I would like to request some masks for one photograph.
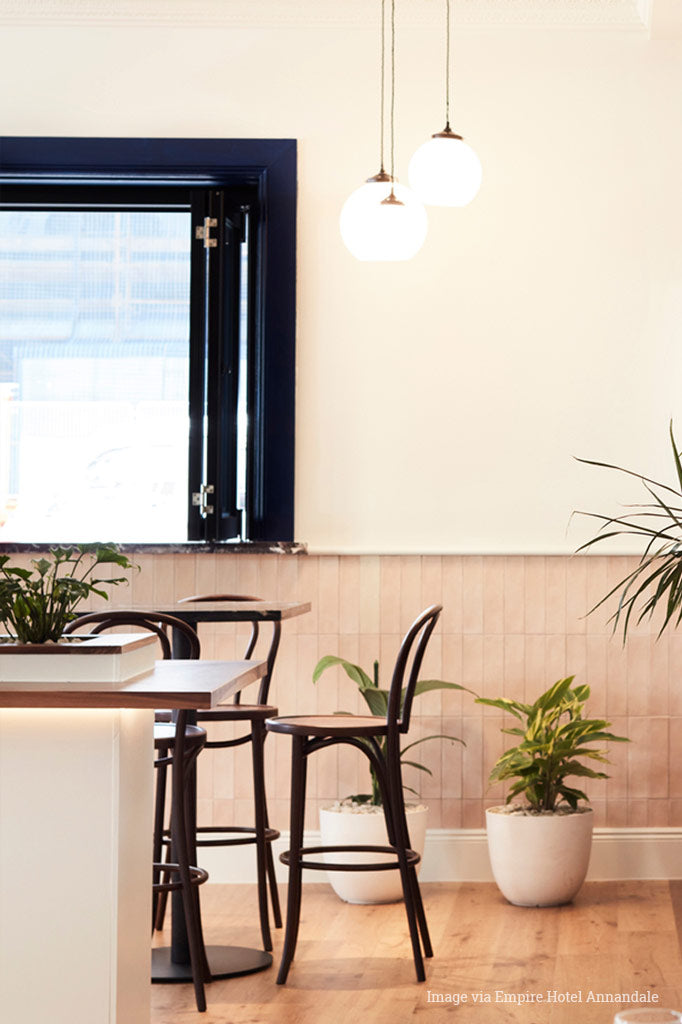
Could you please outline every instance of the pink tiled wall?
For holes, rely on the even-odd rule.
[[[386,684],[401,637],[415,616],[430,603],[443,603],[444,610],[430,646],[421,676],[458,682],[485,696],[507,695],[532,700],[551,683],[570,673],[593,688],[589,712],[612,720],[614,731],[631,737],[632,744],[612,746],[611,779],[587,785],[599,826],[662,826],[682,824],[682,759],[675,755],[682,738],[682,635],[672,631],[657,641],[655,625],[634,628],[626,644],[612,634],[604,608],[586,618],[586,613],[635,563],[624,557],[452,556],[306,556],[206,555],[138,556],[141,571],[130,586],[114,592],[113,604],[153,604],[193,593],[226,590],[312,603],[311,613],[286,622],[271,694],[281,713],[364,710],[354,686],[338,669],[330,670],[315,686],[311,680],[312,669],[322,654],[339,654],[369,669],[378,656]],[[413,736],[443,733],[461,737],[467,746],[435,739],[413,752],[433,771],[431,776],[411,770],[406,779],[429,805],[431,828],[482,828],[485,807],[501,800],[502,790],[487,788],[487,773],[507,740],[501,733],[502,718],[495,710],[476,705],[468,693],[435,692],[416,699],[413,714]],[[234,754],[204,753],[200,773],[200,811],[205,823],[242,821],[250,815],[248,749]],[[336,749],[312,759],[309,776],[309,827],[316,827],[316,806],[350,793],[367,791],[367,773],[359,753]],[[287,827],[289,739],[272,735],[267,743],[268,783],[272,824]],[[248,626],[201,625],[202,656],[212,658],[241,656]]]

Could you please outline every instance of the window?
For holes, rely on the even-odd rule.
[[[293,454],[295,226],[295,143],[289,141],[2,139],[0,151],[0,542],[63,542],[101,538],[132,543],[287,541],[293,540]]]

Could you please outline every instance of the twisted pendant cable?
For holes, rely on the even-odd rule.
[[[380,103],[380,171],[384,173],[384,145],[385,123],[385,0],[381,1],[381,55],[380,60],[381,72]]]
[[[395,165],[394,156],[394,121],[395,99],[395,0],[391,0],[391,101],[390,124],[391,158],[391,170],[390,172],[392,181],[395,181],[395,176],[394,169]]]
[[[451,34],[450,27],[450,0],[446,0],[446,131],[450,128],[449,116],[450,110],[450,38]]]

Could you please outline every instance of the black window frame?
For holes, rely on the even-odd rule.
[[[29,137],[0,137],[0,199],[4,186],[43,186],[47,188],[85,185],[142,187],[152,185],[201,189],[233,189],[242,186],[257,195],[259,215],[257,221],[259,265],[250,286],[255,315],[252,333],[249,404],[251,413],[247,481],[246,545],[290,543],[294,538],[295,373],[297,145],[294,139],[165,139]],[[234,541],[205,540],[189,534],[192,547],[234,549]]]

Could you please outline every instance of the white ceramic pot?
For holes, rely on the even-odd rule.
[[[505,813],[503,808],[491,808],[486,811],[486,821],[489,855],[494,878],[502,893],[510,903],[521,906],[555,906],[570,902],[578,892],[587,874],[592,841],[593,811],[589,808],[566,814],[535,814]]]
[[[373,845],[388,845],[388,840],[382,808],[365,808],[361,811],[355,811],[346,805],[338,804],[320,810],[321,845],[341,845],[350,844]],[[396,869],[387,871],[345,872],[328,872],[328,878],[335,892],[340,898],[349,903],[364,904],[397,902],[403,898],[400,874]],[[408,805],[406,811],[412,849],[423,856],[428,810],[424,805]],[[325,860],[352,863],[391,861],[396,859],[389,855],[367,853],[327,854]]]

